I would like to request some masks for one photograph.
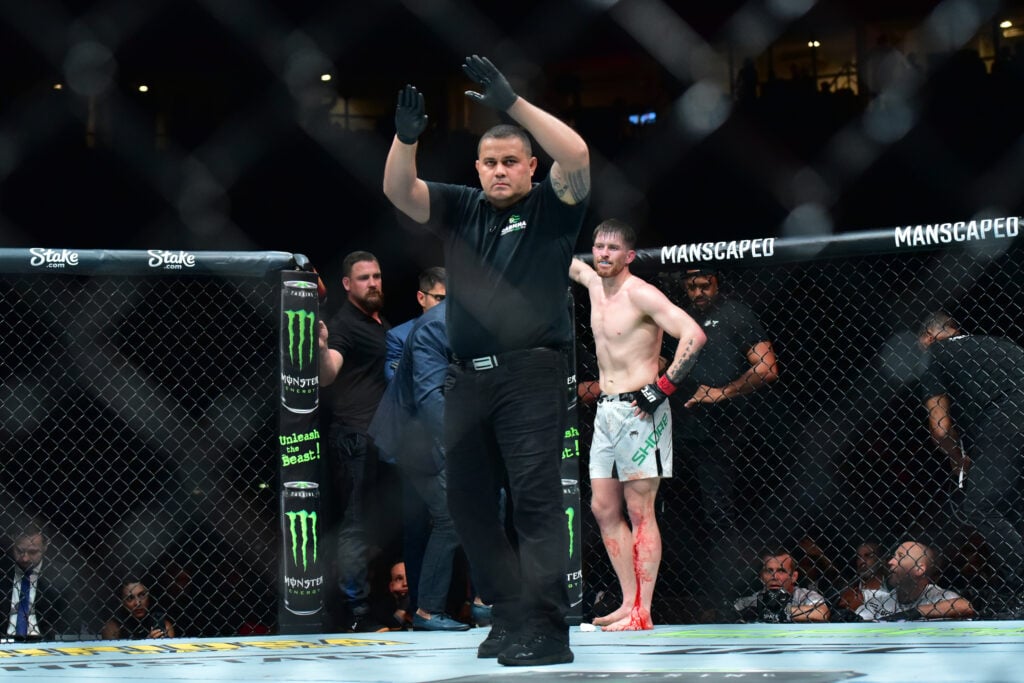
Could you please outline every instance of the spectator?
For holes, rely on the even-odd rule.
[[[331,387],[331,418],[328,443],[336,495],[343,506],[336,542],[336,556],[339,586],[344,602],[341,616],[342,629],[349,632],[373,632],[382,627],[371,620],[369,603],[367,509],[370,505],[365,496],[376,480],[376,450],[367,434],[367,429],[386,386],[384,371],[385,359],[385,336],[390,326],[380,313],[384,303],[381,269],[375,256],[369,252],[355,251],[344,257],[342,283],[348,295],[328,325],[319,321],[320,389]]]
[[[758,73],[753,58],[747,56],[743,61],[742,65],[738,72],[735,84],[735,97],[739,106],[751,106],[757,98],[758,82]]]
[[[91,590],[84,577],[70,576],[67,568],[54,561],[50,540],[42,526],[35,522],[21,522],[12,535],[9,555],[13,561],[12,572],[5,574],[10,578],[2,584],[8,591],[9,616],[4,632],[7,636],[20,640],[34,640],[77,639],[86,628],[85,603],[87,598],[81,594]]]
[[[391,565],[388,592],[384,599],[376,602],[373,612],[376,621],[392,630],[407,630],[412,627],[412,617],[413,613],[410,608],[408,583],[406,579],[406,570],[404,561],[397,561]]]
[[[760,577],[764,590],[752,595],[735,600],[734,608],[742,621],[775,623],[788,622],[821,622],[829,620],[829,609],[822,595],[813,590],[795,585],[799,575],[793,556],[784,550],[764,555]]]
[[[411,587],[408,598],[414,610],[418,600],[418,580],[421,574],[422,563],[431,532],[430,523],[430,512],[413,485],[409,475],[399,472],[399,483],[401,494],[402,546],[401,553],[406,560],[407,574]],[[384,461],[390,465],[398,465],[398,457],[402,454],[395,452],[394,435],[401,430],[395,428],[398,420],[405,420],[407,415],[393,413],[397,406],[390,398],[392,405],[384,408],[379,407],[375,417],[379,428],[376,432],[371,424],[371,433]],[[424,313],[445,299],[447,275],[444,268],[435,266],[426,269],[419,274],[416,298]],[[386,336],[386,356],[385,373],[390,387],[394,377],[408,336],[419,315],[389,330]],[[419,447],[419,440],[407,440],[401,447],[405,449]],[[392,449],[381,448],[382,439],[391,442]],[[389,403],[386,392],[381,404]]]
[[[501,124],[480,138],[476,168],[483,189],[422,181],[416,172],[417,139],[428,125],[423,96],[410,84],[401,91],[395,117],[396,133],[385,165],[384,190],[393,205],[418,223],[429,223],[445,240],[445,257],[449,274],[448,333],[454,357],[446,382],[445,438],[450,509],[484,601],[493,605],[493,629],[478,649],[479,658],[496,657],[502,665],[546,665],[573,661],[567,622],[568,596],[565,577],[568,537],[561,500],[560,458],[566,421],[565,363],[563,349],[573,342],[567,307],[568,267],[590,193],[589,151],[585,141],[566,124],[515,94],[504,76],[487,58],[468,56],[462,69],[484,92],[467,91],[467,97],[505,113],[526,129]],[[519,557],[499,520],[499,485],[506,473],[510,484]],[[531,184],[537,163],[527,131],[554,160],[546,180]]]
[[[963,490],[963,512],[984,536],[993,551],[991,561],[1000,580],[999,594],[986,596],[986,606],[1000,618],[1024,618],[1024,540],[1019,529],[1022,521],[1022,477],[1024,467],[1024,349],[1007,339],[989,336],[964,334],[949,315],[940,311],[929,316],[917,338],[925,353],[924,370],[920,384],[920,393],[928,414],[928,423],[932,439],[947,457],[954,479]]]
[[[856,580],[841,591],[838,602],[839,607],[846,610],[856,611],[867,601],[877,597],[883,597],[888,594],[886,582],[887,574],[887,567],[881,556],[880,544],[875,541],[866,541],[856,548],[855,567],[857,576]]]
[[[121,608],[104,625],[101,631],[102,639],[152,639],[176,636],[173,622],[166,614],[151,610],[151,599],[148,587],[134,578],[123,580],[117,591]]]
[[[804,536],[799,540],[797,550],[797,566],[804,584],[825,596],[833,596],[842,588],[842,578],[839,570],[833,561],[825,543],[819,543],[817,534],[809,534]]]
[[[404,480],[410,483],[417,496],[426,506],[431,522],[429,537],[420,566],[413,623],[415,630],[467,631],[469,626],[450,617],[445,610],[455,556],[459,541],[448,509],[443,440],[444,408],[444,386],[449,362],[448,339],[446,331],[446,304],[442,302],[419,317],[409,333],[394,379],[388,387],[371,424],[370,431],[384,455],[397,459]]]
[[[656,288],[630,273],[629,264],[635,259],[635,234],[631,226],[613,219],[598,224],[593,237],[594,269],[575,258],[570,265],[570,277],[588,289],[591,305],[591,327],[595,339],[601,392],[598,402],[589,464],[593,496],[591,506],[623,595],[623,603],[612,612],[594,620],[594,624],[611,631],[652,629],[651,606],[662,554],[661,537],[655,513],[655,502],[661,478],[672,475],[671,415],[667,399],[690,370],[706,338],[698,324]],[[663,329],[679,340],[673,361],[663,375],[658,378]],[[628,524],[623,514],[623,500],[630,520]]]
[[[416,294],[417,301],[424,313],[444,300],[446,293],[447,274],[444,268],[435,266],[426,269],[418,275],[418,290]],[[393,380],[405,342],[417,318],[413,318],[392,328],[386,333],[386,352],[385,375],[389,383]]]
[[[931,575],[936,566],[935,552],[929,547],[921,543],[910,541],[901,544],[887,564],[890,572],[889,583],[892,592],[878,594],[865,602],[856,612],[866,621],[897,621],[931,619],[964,619],[973,617],[975,613],[969,601],[953,591],[941,588],[932,582]]]

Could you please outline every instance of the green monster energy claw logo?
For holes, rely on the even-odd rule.
[[[565,508],[565,513],[567,517],[567,521],[569,537],[569,558],[572,558],[574,550],[574,520],[575,512],[574,507]]]
[[[307,571],[309,563],[309,541],[312,540],[312,562],[317,562],[317,513],[303,510],[284,513],[289,518],[289,531],[293,563],[297,568],[299,564],[298,556],[301,549],[303,571]]]
[[[288,310],[284,311],[288,321],[288,352],[289,360],[293,365],[297,365],[301,372],[305,364],[311,364],[313,359],[316,337],[314,333],[315,327],[315,312],[300,310],[295,311]]]

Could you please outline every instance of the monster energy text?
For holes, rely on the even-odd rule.
[[[319,460],[321,454],[320,435],[317,429],[310,430],[312,431],[278,436],[280,446],[281,466],[285,467],[312,462]]]
[[[319,390],[318,368],[316,362],[318,340],[316,329],[316,283],[295,280],[283,282],[282,295],[281,344],[281,397],[283,405],[293,413],[310,413],[318,406]]]
[[[321,569],[319,539],[319,511],[320,505],[319,486],[316,482],[298,481],[284,483],[282,494],[282,525],[285,607],[294,614],[307,615],[317,613],[322,606],[323,575]]]

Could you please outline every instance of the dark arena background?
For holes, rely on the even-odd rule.
[[[1020,216],[1024,215],[1024,3],[1017,0],[755,0],[706,3],[648,0],[493,3],[464,0],[136,0],[0,0],[0,527],[6,541],[28,519],[48,535],[47,574],[72,596],[59,632],[41,642],[0,643],[0,671],[72,680],[432,680],[553,679],[726,680],[1017,681],[1024,628],[1003,613],[1003,565],[1024,566],[1024,558],[999,557],[998,539],[971,524],[961,510],[962,493],[930,436],[917,388],[915,334],[925,314],[945,309],[966,331],[1024,341]],[[674,475],[659,490],[657,508],[665,549],[654,601],[654,632],[619,634],[581,632],[576,625],[613,608],[621,597],[591,513],[586,468],[594,408],[582,399],[567,430],[566,505],[578,495],[582,601],[573,612],[573,666],[511,673],[474,656],[485,629],[459,633],[344,634],[330,616],[338,595],[329,559],[336,508],[317,458],[319,415],[293,375],[312,315],[328,318],[344,298],[339,266],[350,250],[371,250],[384,268],[387,318],[395,325],[416,315],[417,273],[442,261],[440,245],[396,213],[380,191],[398,89],[411,82],[424,93],[430,122],[417,157],[422,178],[475,185],[475,140],[498,116],[467,101],[460,64],[468,53],[491,57],[520,94],[570,123],[590,145],[593,195],[575,252],[589,254],[593,226],[613,216],[639,229],[637,272],[686,309],[685,270],[716,270],[725,296],[750,306],[775,346],[780,379],[729,408],[714,448],[730,455],[733,490],[713,512],[699,482],[704,446],[676,435]],[[861,541],[877,541],[884,557],[911,537],[938,551],[935,580],[970,599],[978,614],[971,622],[896,624],[737,624],[730,601],[757,590],[761,552],[785,547],[799,563],[801,586],[817,588],[832,603],[856,578],[854,558]],[[135,644],[97,641],[102,624],[119,608],[115,590],[128,575],[145,580],[159,611],[172,615],[182,637]],[[394,547],[401,503],[394,472],[382,464],[377,487],[376,589]],[[586,293],[572,287],[577,382],[597,378]],[[286,297],[315,282],[314,265],[328,289],[318,306],[296,313]],[[687,422],[682,392],[671,400],[676,425]],[[0,586],[12,587],[7,544]],[[295,615],[299,600],[315,614]]]

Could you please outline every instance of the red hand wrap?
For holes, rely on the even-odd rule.
[[[656,384],[661,391],[667,396],[671,396],[676,391],[677,387],[668,379],[666,375],[662,375],[657,381]]]

